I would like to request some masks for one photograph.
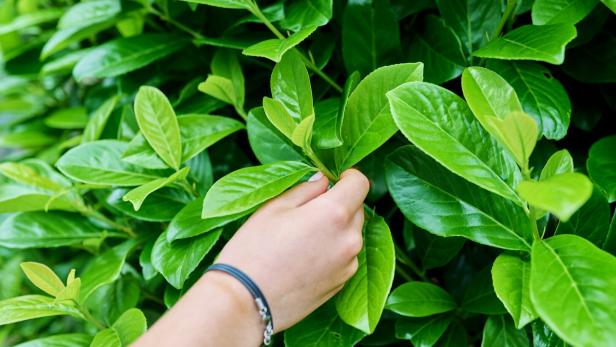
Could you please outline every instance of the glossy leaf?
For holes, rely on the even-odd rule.
[[[573,1],[563,0],[538,0],[534,2],[532,9],[532,20],[534,25],[541,25],[561,23],[567,23],[574,24],[578,22],[588,15],[600,0],[577,0]]]
[[[92,114],[84,130],[82,138],[82,143],[91,142],[99,139],[104,129],[111,114],[117,103],[118,99],[117,97],[112,97],[101,104]]]
[[[568,347],[572,346],[562,341],[546,324],[539,320],[537,320],[532,323],[533,342],[533,346],[538,347]]]
[[[284,39],[271,39],[257,43],[247,48],[242,51],[243,54],[249,56],[263,57],[271,60],[275,62],[280,62],[285,53],[299,44],[311,35],[316,30],[315,26],[303,28],[295,33]]]
[[[610,221],[610,209],[608,201],[599,190],[595,188],[589,200],[575,213],[571,217],[567,223],[560,222],[554,234],[576,234],[594,243],[597,247],[605,249],[608,244]]]
[[[115,330],[111,328],[107,328],[100,331],[95,335],[89,347],[121,347],[122,345],[120,338]]]
[[[248,0],[182,0],[184,1],[192,3],[204,4],[210,6],[225,8],[232,9],[252,9],[252,1]]]
[[[593,144],[589,152],[586,165],[590,178],[600,187],[607,197],[610,203],[616,201],[616,158],[613,153],[616,149],[616,136],[610,136],[600,140]]]
[[[543,168],[540,175],[540,180],[544,180],[548,178],[559,174],[568,173],[572,173],[574,170],[574,165],[573,160],[571,156],[567,150],[561,150],[552,154]]]
[[[85,302],[92,293],[97,289],[116,280],[119,276],[128,255],[136,245],[135,240],[129,240],[110,249],[92,260],[83,271],[80,277],[83,284],[81,289],[80,298],[81,302]]]
[[[501,254],[496,259],[492,267],[492,279],[495,292],[513,319],[516,328],[520,329],[538,317],[530,299],[529,283],[530,281],[530,262],[523,259],[517,256],[508,254]]]
[[[513,347],[525,347],[529,346],[529,341],[524,330],[517,330],[508,316],[490,316],[485,324],[483,332],[482,347],[494,346]]]
[[[0,301],[0,325],[5,325],[31,319],[61,315],[68,315],[80,318],[84,317],[73,304],[65,303],[56,303],[53,298],[40,295],[26,295]]]
[[[400,339],[409,340],[417,347],[426,347],[435,346],[437,342],[445,332],[453,320],[452,316],[448,314],[440,314],[422,318],[403,318],[396,321],[395,329],[396,337]]]
[[[62,129],[77,129],[84,128],[87,122],[87,116],[85,108],[81,107],[75,107],[71,108],[67,108],[58,110],[53,113],[44,119],[45,124],[51,128]]]
[[[117,0],[99,0],[95,2],[84,2],[75,4],[69,8],[58,22],[58,28],[62,29],[100,22],[110,19],[121,12],[121,3]]]
[[[503,118],[487,117],[486,120],[490,131],[498,140],[513,156],[517,164],[524,170],[528,170],[528,162],[536,144],[539,132],[537,124],[532,117],[523,112],[512,112]]]
[[[186,162],[201,152],[229,135],[238,131],[244,129],[244,125],[240,122],[230,118],[226,117],[197,114],[186,114],[178,117],[180,129],[182,146],[182,162]]]
[[[134,308],[132,308],[123,313],[112,325],[112,329],[115,330],[123,346],[128,346],[144,333],[147,329],[147,325],[146,318],[141,310]]]
[[[40,338],[19,344],[14,347],[88,347],[92,339],[90,335],[79,333],[74,333],[72,334],[62,334],[56,335]]]
[[[266,97],[263,100],[263,109],[269,121],[278,131],[284,135],[290,140],[294,131],[297,126],[297,122],[285,107],[283,103],[277,99],[273,99]]]
[[[151,181],[138,187],[133,189],[123,196],[123,200],[131,202],[135,210],[139,210],[144,201],[151,193],[173,183],[178,180],[185,180],[188,173],[188,168],[186,167],[166,178],[162,178]]]
[[[248,137],[252,150],[261,163],[264,164],[280,161],[302,161],[304,157],[300,149],[293,145],[288,138],[287,138],[276,129],[267,118],[263,108],[255,108],[249,112],[247,120],[247,127]]]
[[[386,308],[400,315],[411,317],[424,317],[436,314],[450,311],[455,309],[457,305],[451,296],[443,289],[433,284],[425,282],[408,282],[393,290],[387,301]]]
[[[475,274],[466,288],[462,299],[461,308],[465,311],[473,313],[492,315],[504,314],[507,312],[501,301],[496,296],[490,271],[490,267],[487,267]]]
[[[114,23],[113,18],[105,21],[91,23],[87,23],[82,26],[74,26],[56,31],[50,39],[46,42],[41,51],[41,60],[45,60],[49,57],[74,43],[78,42],[92,36],[94,36],[100,32],[112,27]]]
[[[284,18],[281,22],[283,28],[294,31],[297,31],[303,28],[313,26],[321,26],[327,24],[332,16],[333,8],[333,0],[301,0],[285,4],[284,13]]]
[[[299,123],[302,120],[314,114],[313,101],[309,75],[304,63],[301,58],[298,52],[289,50],[275,66],[272,72],[270,82],[270,86],[273,98],[279,101],[289,113],[295,123]]]
[[[151,194],[143,203],[139,210],[135,211],[132,205],[128,202],[124,202],[122,198],[129,190],[124,188],[109,190],[97,190],[94,193],[102,204],[107,208],[114,212],[122,214],[140,220],[151,222],[166,222],[172,220],[175,215],[180,211],[189,200],[184,193],[176,189],[170,189],[164,188]]]
[[[21,269],[31,282],[38,288],[48,294],[55,297],[62,292],[65,288],[64,284],[56,274],[50,268],[43,264],[34,262],[25,262],[20,264]]]
[[[539,317],[553,330],[568,343],[581,346],[608,345],[616,339],[616,331],[611,323],[616,315],[616,274],[616,258],[597,248],[592,243],[574,235],[559,235],[548,239],[536,241],[532,247],[530,286],[531,299]]]

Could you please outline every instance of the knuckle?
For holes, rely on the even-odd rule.
[[[349,236],[348,236],[346,241],[345,248],[345,254],[351,257],[356,257],[362,249],[363,245],[363,240],[360,233],[353,233]]]
[[[347,279],[351,278],[358,270],[359,268],[359,262],[357,258],[358,257],[354,258],[350,265],[349,265],[347,273]]]
[[[333,223],[338,225],[342,225],[346,224],[349,220],[349,214],[347,210],[344,206],[337,204],[332,203],[328,203],[325,207],[326,208],[326,212],[329,217]]]

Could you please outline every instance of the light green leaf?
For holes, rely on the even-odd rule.
[[[53,298],[40,295],[26,295],[0,301],[0,326],[37,318],[61,315],[68,315],[80,318],[84,318],[79,311],[73,304],[65,303],[56,303]]]
[[[233,84],[233,82],[228,78],[215,75],[209,75],[207,79],[203,82],[198,85],[198,90],[211,96],[224,102],[228,104],[234,104],[237,98]]]
[[[120,338],[115,330],[111,328],[107,328],[98,332],[94,337],[89,347],[123,347]]]
[[[530,292],[533,304],[541,319],[566,342],[576,346],[607,346],[616,340],[616,330],[612,324],[616,318],[616,258],[596,247],[588,241],[575,235],[560,235],[544,240],[538,240],[533,244],[531,260]]]
[[[543,168],[540,175],[540,180],[544,180],[550,177],[561,174],[566,173],[572,173],[574,170],[574,165],[572,157],[566,149],[558,151],[551,155],[547,162]]]
[[[340,118],[340,102],[339,98],[329,98],[317,102],[315,105],[315,123],[313,128],[314,146],[320,149],[329,149],[338,147],[343,144],[338,133],[339,131],[337,124]]]
[[[113,324],[112,328],[117,334],[123,346],[128,346],[139,337],[144,334],[147,329],[147,321],[142,311],[136,308],[132,308],[123,313]]]
[[[481,187],[513,201],[517,204],[524,205],[513,188],[520,179],[520,173],[513,159],[503,151],[496,141],[490,137],[471,113],[465,102],[451,91],[435,85],[419,82],[409,82],[387,93],[394,120],[403,134],[414,144],[452,172]],[[454,123],[460,126],[451,127]]]
[[[138,132],[128,144],[122,155],[121,160],[139,167],[155,170],[162,170],[170,168],[156,153],[149,144],[141,132]]]
[[[30,187],[20,184],[9,182],[7,183],[0,183],[0,213],[24,212],[31,211],[57,210],[72,211],[76,210],[75,202],[70,200],[63,196],[50,201],[54,197],[50,193],[34,187]]]
[[[102,103],[92,114],[84,130],[82,138],[82,143],[91,142],[99,139],[106,125],[108,120],[118,101],[118,97],[114,96]]]
[[[386,142],[398,130],[393,120],[386,93],[406,82],[423,80],[423,65],[419,63],[409,63],[386,66],[377,69],[364,78],[350,94],[345,108],[341,126],[341,134],[343,145],[336,149],[336,163],[340,172],[351,167]]]
[[[56,335],[40,338],[19,344],[14,347],[88,347],[92,339],[90,335],[79,333],[75,333],[73,334],[64,334]]]
[[[307,38],[316,30],[317,26],[312,26],[303,28],[295,33],[284,39],[271,39],[260,42],[249,47],[242,51],[243,54],[249,56],[263,57],[271,60],[275,62],[280,62],[285,53],[296,46]]]
[[[132,203],[133,207],[136,211],[140,209],[141,205],[148,196],[155,191],[160,189],[178,180],[184,180],[189,171],[189,167],[185,167],[166,178],[162,178],[151,181],[138,187],[133,189],[127,193],[122,197],[123,201],[128,201]]]
[[[161,177],[161,175],[153,171],[140,168],[123,161],[121,158],[122,153],[126,151],[127,143],[114,140],[100,140],[98,141],[86,143],[71,149],[64,154],[56,163],[57,168],[65,175],[74,180],[81,182],[98,185],[133,186],[144,184]]]
[[[46,9],[40,9],[35,12],[31,13],[24,14],[17,17],[12,21],[7,23],[0,24],[0,35],[5,35],[13,32],[20,31],[24,29],[42,24],[53,21],[59,18],[64,13],[63,9],[57,8],[50,8]]]
[[[110,19],[105,21],[92,23],[87,23],[82,26],[74,26],[56,31],[51,38],[47,40],[41,51],[41,60],[45,60],[53,54],[58,52],[74,43],[79,42],[89,37],[94,36],[100,32],[105,30],[113,26],[115,21]]]
[[[508,254],[501,254],[496,259],[492,267],[492,278],[494,289],[496,294],[512,317],[515,323],[515,328],[520,329],[538,317],[530,300],[529,284],[530,280],[530,263],[517,256]]]
[[[574,24],[580,21],[590,13],[600,0],[537,0],[533,3],[532,10],[532,20],[533,24],[538,25],[565,23]]]
[[[397,320],[395,326],[395,333],[397,338],[411,341],[415,347],[428,347],[435,346],[437,342],[451,323],[453,319],[453,316],[448,314],[440,314],[422,318],[402,318]]]
[[[364,243],[361,251],[358,256],[359,266],[357,272],[345,285],[341,292],[336,297],[336,309],[341,319],[346,323],[368,334],[372,333],[380,319],[393,281],[395,269],[395,254],[393,240],[388,226],[382,217],[376,215],[368,216],[367,214],[363,230]]]
[[[210,6],[225,8],[232,9],[241,9],[252,10],[253,6],[253,2],[250,0],[181,0],[191,3],[204,4]]]
[[[58,23],[58,29],[64,29],[72,27],[81,27],[85,24],[90,24],[102,22],[108,20],[121,13],[122,10],[120,1],[116,0],[99,0],[92,2],[83,2],[77,3],[69,8],[60,19]]]
[[[609,8],[612,12],[616,14],[616,1],[614,0],[601,0],[602,3]]]
[[[498,346],[507,347],[529,347],[529,341],[524,330],[517,330],[510,319],[507,316],[502,315],[498,316],[489,316],[484,327],[481,346],[484,347]]]
[[[291,141],[296,145],[309,151],[311,145],[313,129],[315,118],[314,114],[303,119],[294,130],[291,137]]]
[[[25,163],[3,162],[5,163],[0,163],[0,173],[6,177],[11,179],[16,182],[51,192],[59,192],[68,186],[70,186],[70,182],[67,182],[63,177],[57,178],[58,174],[56,173],[44,162],[45,171],[52,173],[53,176],[37,172],[33,167]]]
[[[186,203],[190,202],[190,198],[182,190],[164,188],[151,194],[148,198],[142,205],[139,211],[135,211],[133,207],[130,203],[122,201],[122,197],[127,193],[129,189],[123,188],[109,190],[95,190],[94,194],[101,203],[107,208],[114,212],[126,215],[141,221],[156,222],[168,222],[183,208]]]
[[[296,121],[287,110],[282,102],[276,99],[272,99],[267,97],[263,97],[263,109],[270,123],[284,135],[288,138],[291,139],[294,131],[297,126]]]
[[[243,212],[254,208],[285,191],[307,174],[317,169],[300,162],[286,161],[288,162],[277,162],[254,167],[243,168],[226,175],[215,183],[206,194],[203,204],[202,219],[226,216]]]
[[[304,160],[304,156],[301,150],[290,142],[290,140],[278,131],[271,123],[268,119],[262,107],[260,107],[251,110],[248,115],[247,122],[247,127],[248,137],[252,151],[262,164],[270,163],[278,161],[300,161]]]
[[[190,275],[216,243],[220,237],[222,229],[218,229],[195,237],[169,242],[167,236],[167,231],[163,232],[158,238],[152,251],[151,260],[155,269],[164,276],[168,283],[180,290]]]
[[[518,185],[517,190],[521,197],[527,201],[531,205],[550,212],[564,222],[568,221],[572,214],[576,212],[591,196],[593,187],[589,179],[581,173],[565,173],[549,177],[542,181],[523,181]]]
[[[174,111],[169,101],[163,93],[158,89],[153,87],[143,86],[139,90],[135,98],[135,102],[134,106],[136,119],[142,133],[150,145],[163,161],[172,168],[178,170],[182,157],[182,149],[179,124]]]
[[[34,262],[25,262],[20,264],[21,269],[28,278],[35,286],[51,296],[56,296],[66,288],[58,276],[47,266],[43,264]]]
[[[455,309],[457,305],[451,296],[444,290],[438,286],[430,283],[429,282],[409,282],[404,284],[393,290],[387,301],[386,308],[398,314],[409,317],[424,317],[436,314],[450,311]]]
[[[613,155],[616,150],[616,136],[610,136],[601,139],[593,144],[589,152],[586,165],[590,178],[600,187],[607,197],[610,203],[616,201],[616,156]]]
[[[281,102],[293,119],[296,124],[300,122],[311,115],[314,115],[313,100],[309,75],[304,63],[298,51],[289,51],[283,55],[279,63],[275,65],[271,75],[270,86],[273,98]]]
[[[86,110],[84,107],[72,107],[57,110],[50,115],[44,119],[44,123],[49,127],[59,129],[80,129],[85,127],[88,121]]]
[[[81,281],[82,279],[78,278],[73,280],[61,291],[60,291],[56,297],[56,302],[61,302],[67,300],[73,300],[78,301],[80,297]]]
[[[182,162],[186,162],[201,152],[229,135],[245,128],[243,123],[228,117],[199,114],[187,114],[178,116],[178,120],[180,128],[182,148]]]
[[[575,38],[577,34],[576,28],[572,25],[568,24],[553,24],[551,25],[527,25],[516,28],[505,35],[490,42],[486,45],[478,50],[473,52],[473,55],[478,57],[511,60],[533,60],[546,62],[552,64],[559,65],[563,63],[564,57],[565,46]]]
[[[486,120],[491,133],[495,136],[504,147],[507,148],[523,171],[528,171],[528,161],[536,144],[539,133],[537,124],[533,118],[523,112],[513,112],[502,118],[488,116]]]
[[[332,17],[333,9],[333,0],[300,0],[284,4],[284,18],[280,23],[283,28],[288,30],[295,31],[301,30],[303,28],[313,26],[321,26],[327,24]]]

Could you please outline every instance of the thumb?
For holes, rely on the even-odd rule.
[[[284,208],[293,208],[298,207],[317,197],[327,191],[329,180],[320,172],[315,173],[309,180],[289,190],[278,197],[271,203]]]

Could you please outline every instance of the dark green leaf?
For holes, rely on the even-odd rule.
[[[510,318],[501,314],[500,316],[490,316],[485,324],[483,332],[482,347],[498,346],[507,347],[525,347],[529,346],[529,341],[524,330],[517,330]]]
[[[328,23],[332,16],[332,4],[333,0],[300,0],[285,4],[284,13],[284,18],[281,22],[282,27],[289,30],[296,31],[306,27],[315,26],[321,26]]]
[[[567,57],[566,62],[563,66],[563,70],[569,75],[579,81],[589,83],[612,83],[616,82],[616,69],[613,62],[616,58],[616,36],[604,32],[597,36],[596,39],[585,45],[573,49],[567,52]]]
[[[299,44],[307,38],[316,30],[316,26],[312,26],[303,28],[286,38],[282,39],[272,39],[260,42],[247,48],[242,51],[243,54],[249,56],[263,57],[271,60],[275,62],[279,62],[285,53]]]
[[[517,256],[508,254],[502,254],[496,258],[492,268],[492,278],[494,289],[496,294],[512,317],[516,328],[520,329],[538,317],[530,300],[529,284],[530,280],[530,262],[523,259]]]
[[[92,293],[99,288],[116,280],[119,276],[128,255],[134,248],[137,244],[135,240],[130,240],[108,250],[91,261],[83,271],[80,277],[83,283],[81,289],[80,298],[81,302],[85,302]]]
[[[501,302],[497,297],[494,290],[490,268],[488,267],[475,274],[465,291],[461,306],[462,309],[468,312],[492,315],[503,314],[507,312],[505,308]]]
[[[280,161],[300,161],[304,160],[303,154],[299,148],[294,145],[270,123],[265,114],[263,108],[259,107],[251,110],[248,115],[247,122],[247,129],[249,142],[252,150],[261,163],[264,164]]]
[[[417,253],[421,259],[423,268],[428,269],[439,267],[446,264],[454,257],[455,257],[462,248],[464,244],[464,239],[459,237],[443,237],[435,235],[420,229],[415,229],[413,232],[413,236]]]
[[[451,296],[443,289],[433,284],[425,282],[408,282],[393,290],[387,301],[386,308],[401,315],[411,317],[424,317],[436,314],[450,311],[455,309],[457,305]]]
[[[608,202],[604,195],[595,187],[589,200],[575,213],[571,217],[568,222],[560,222],[554,234],[576,234],[592,242],[599,248],[605,248],[607,242],[610,219],[610,207]]]
[[[616,201],[616,156],[613,155],[616,150],[616,136],[610,136],[602,139],[593,144],[589,152],[588,158],[586,165],[589,175],[593,182],[598,185],[607,197],[609,203]]]
[[[442,314],[421,318],[402,318],[397,320],[395,328],[396,332],[396,337],[405,340],[409,340],[417,347],[429,347],[434,346],[439,339],[453,320],[453,316],[448,314]]]

